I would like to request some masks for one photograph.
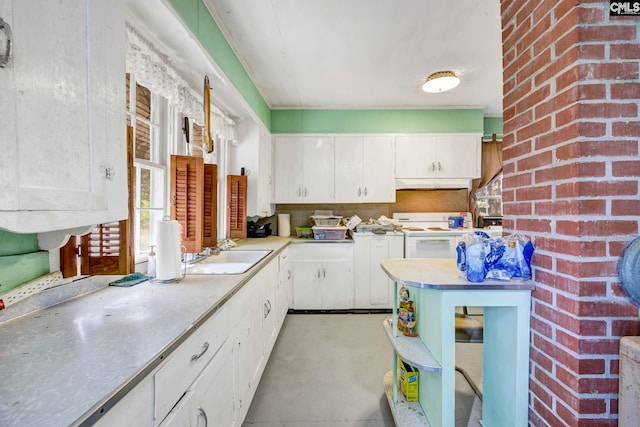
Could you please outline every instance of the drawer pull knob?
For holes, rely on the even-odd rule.
[[[209,347],[209,343],[204,341],[201,352],[198,354],[196,354],[192,355],[191,360],[192,362],[199,359],[199,358],[205,354]]]
[[[198,407],[197,411],[198,415],[198,418],[203,418],[205,427],[208,425],[208,421],[206,413],[202,407]]]

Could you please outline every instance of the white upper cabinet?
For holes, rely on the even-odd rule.
[[[417,134],[396,136],[395,145],[395,164],[396,178],[443,178],[448,179],[465,178],[472,179],[480,176],[481,168],[481,134],[458,134],[424,135]]]
[[[264,217],[273,215],[274,207],[271,203],[272,167],[272,148],[271,135],[265,127],[251,118],[247,118],[236,123],[237,129],[238,143],[230,146],[228,169],[228,174],[239,175],[243,167],[248,176],[247,203],[247,216],[255,216]]]
[[[395,155],[392,136],[340,136],[335,138],[335,203],[391,202],[395,201],[394,161]]]
[[[124,0],[62,0],[54,2],[31,0],[0,0],[0,17],[9,25],[12,35],[12,58],[4,68],[0,68],[0,152],[0,228],[18,232],[41,232],[73,228],[127,218],[128,208],[125,102],[125,33]],[[6,36],[1,36],[0,56],[4,55]]]
[[[274,203],[332,203],[334,199],[334,145],[332,137],[320,136],[276,136],[274,144],[275,153],[274,158],[275,163],[274,168]]]

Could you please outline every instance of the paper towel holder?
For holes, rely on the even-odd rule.
[[[187,266],[186,259],[185,255],[187,250],[186,246],[180,244],[182,271],[182,275],[174,278],[164,279],[159,279],[155,277],[150,279],[149,282],[154,283],[165,284],[172,283],[176,283],[180,281],[186,277],[186,272]],[[165,215],[162,219],[162,221],[172,221],[172,217]]]

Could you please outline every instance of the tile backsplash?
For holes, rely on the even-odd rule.
[[[394,212],[427,212],[468,211],[468,190],[463,189],[459,190],[400,190],[396,192],[396,203],[330,204],[276,204],[276,213],[291,213],[291,227],[306,225],[315,210],[332,210],[334,214],[347,217],[357,214],[364,222],[370,218],[377,218],[383,215],[391,217]],[[277,221],[275,215],[271,221],[274,234],[277,234]]]

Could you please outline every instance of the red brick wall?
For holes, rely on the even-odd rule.
[[[620,336],[640,334],[639,311],[623,294],[616,271],[617,261],[624,248],[639,233],[640,213],[639,179],[640,175],[640,85],[639,81],[640,49],[640,18],[609,18],[609,3],[568,0],[519,1],[502,0],[504,76],[504,169],[503,194],[505,218],[503,224],[507,231],[517,231],[531,237],[536,248],[533,260],[536,288],[532,300],[529,420],[534,426],[617,426],[618,358]]]

